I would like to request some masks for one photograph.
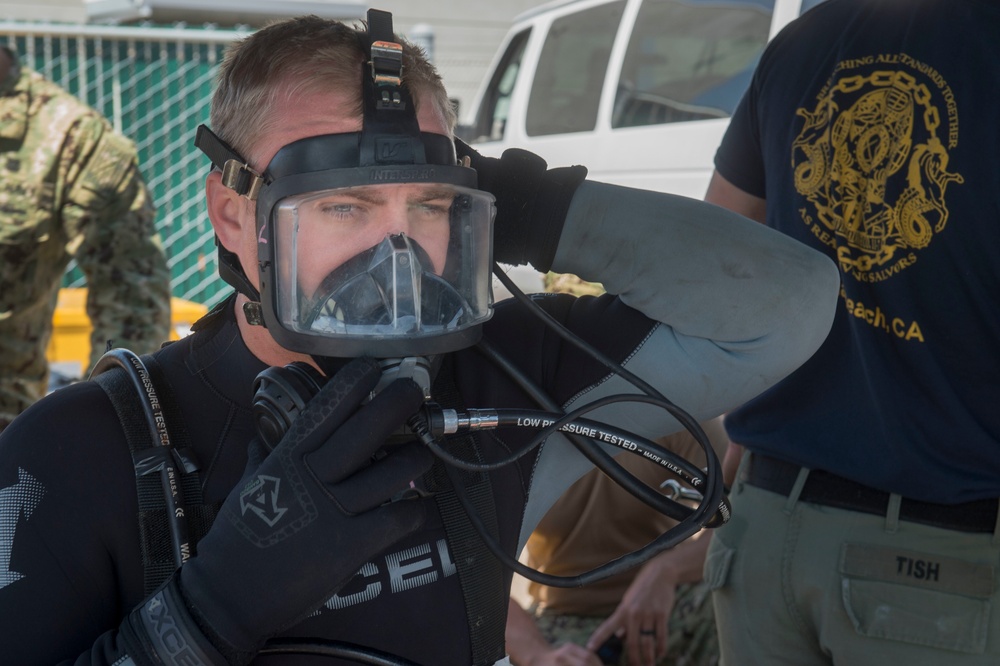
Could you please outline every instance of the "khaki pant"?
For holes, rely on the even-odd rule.
[[[674,610],[669,621],[668,652],[664,659],[658,662],[658,666],[716,666],[719,662],[718,644],[710,591],[704,583],[678,586]],[[583,646],[606,617],[561,615],[544,612],[535,616],[535,621],[544,637],[553,645],[570,642]],[[619,662],[620,666],[628,665],[627,655],[623,654]]]
[[[954,531],[898,520],[898,505],[886,517],[798,502],[794,488],[789,498],[738,481],[732,495],[733,520],[715,531],[705,568],[705,579],[713,588],[723,665],[732,666],[983,666],[1000,664],[1000,550],[995,534]]]

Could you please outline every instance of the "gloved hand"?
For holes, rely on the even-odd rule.
[[[531,152],[520,149],[507,149],[499,159],[483,156],[461,140],[455,138],[456,151],[459,158],[468,157],[471,167],[477,171],[479,189],[492,193],[496,199],[497,214],[494,226],[494,258],[497,262],[519,265],[529,263],[540,271],[546,272],[550,270],[571,200],[577,188],[586,177],[587,169],[582,166],[577,166],[548,169],[545,160]]]
[[[198,552],[162,588],[134,610],[122,625],[121,636],[136,664],[171,663],[180,643],[191,649],[190,664],[248,664],[267,638],[307,617],[343,586],[370,558],[421,527],[425,518],[423,504],[414,500],[383,503],[429,469],[433,456],[418,443],[408,444],[373,462],[372,458],[392,433],[421,407],[423,391],[411,380],[396,380],[365,406],[358,406],[375,387],[381,374],[376,361],[356,358],[323,386],[270,454],[257,466],[248,463],[248,472],[226,500],[212,528],[197,546]]]

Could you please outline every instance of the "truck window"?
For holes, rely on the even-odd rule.
[[[512,38],[496,69],[484,96],[476,117],[473,136],[475,141],[502,141],[509,113],[510,99],[520,68],[523,55],[531,29],[526,29]]]
[[[612,47],[626,2],[622,0],[594,7],[553,20],[545,39],[531,88],[525,122],[526,132],[530,137],[591,130],[595,127],[602,88]]]
[[[767,42],[775,0],[646,0],[639,11],[621,71],[612,119],[612,127],[616,128],[729,117],[749,84],[752,73]]]

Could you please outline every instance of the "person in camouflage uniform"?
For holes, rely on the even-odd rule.
[[[674,598],[674,607],[668,622],[667,633],[667,653],[655,662],[659,666],[719,666],[718,639],[710,588],[705,582],[677,585]],[[535,616],[534,620],[543,638],[552,646],[571,644],[585,647],[593,633],[608,618],[547,613],[542,613]],[[599,650],[597,663],[627,666],[631,663],[623,647],[620,651],[613,649]],[[552,661],[556,664],[572,664],[572,661]],[[608,655],[606,662],[599,659],[603,655]]]
[[[46,391],[48,376],[46,351],[53,329],[52,320],[62,276],[71,258],[76,258],[88,284],[87,313],[93,325],[91,368],[109,343],[141,352],[152,351],[168,338],[170,322],[169,270],[154,227],[154,209],[138,167],[134,144],[116,133],[101,115],[21,63],[10,50],[0,46],[0,430]]]
[[[642,566],[584,587],[557,589],[529,582],[526,598],[515,595],[509,606],[506,640],[514,666],[655,666],[716,666],[719,662],[718,641],[710,588],[701,578],[709,532],[703,532],[652,558]],[[596,469],[568,489],[537,526],[526,545],[527,564],[547,574],[569,576],[588,570],[647,544],[676,523],[642,503]],[[618,458],[625,468],[649,486],[656,487],[673,475],[633,455]],[[705,459],[699,445],[690,434],[684,431],[659,439],[660,445],[699,465]],[[725,451],[728,441],[719,419],[702,424],[717,454]],[[576,277],[566,275],[562,289],[581,288]],[[550,283],[547,290],[558,290]],[[518,600],[529,608],[523,610]]]

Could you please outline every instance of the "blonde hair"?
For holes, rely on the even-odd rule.
[[[366,59],[367,28],[363,25],[353,27],[337,21],[322,19],[316,16],[301,16],[271,24],[230,46],[221,65],[211,104],[210,120],[213,131],[246,159],[251,159],[256,137],[269,133],[277,104],[288,95],[292,96],[327,90],[352,91],[353,111],[359,118],[362,114],[362,64]],[[418,105],[420,96],[425,96],[438,106],[449,128],[453,129],[457,118],[440,77],[421,49],[397,37],[403,48],[403,81]]]

